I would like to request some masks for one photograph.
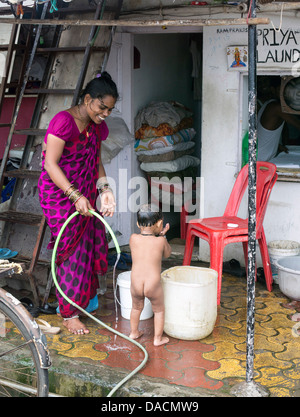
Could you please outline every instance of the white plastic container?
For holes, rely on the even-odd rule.
[[[162,273],[162,282],[164,290],[165,312],[165,321],[164,330],[168,335],[179,339],[188,340],[196,340],[206,338],[213,330],[217,316],[217,272],[209,268],[196,267],[190,266],[177,266],[167,270]]]
[[[121,309],[121,316],[124,318],[129,320],[132,307],[132,299],[130,289],[131,271],[127,271],[118,275],[117,282],[117,287],[119,287],[119,301]],[[149,299],[145,298],[144,304],[144,308],[141,313],[140,320],[145,320],[151,318],[153,315],[152,307]]]
[[[291,299],[294,300],[300,301],[300,256],[294,256],[292,257],[288,257],[282,258],[277,261],[279,282],[279,287],[282,293]]]
[[[276,284],[279,284],[278,275],[278,269],[276,265],[278,260],[284,257],[288,257],[298,255],[300,252],[300,243],[295,241],[285,240],[277,240],[269,243],[268,246],[273,279]]]

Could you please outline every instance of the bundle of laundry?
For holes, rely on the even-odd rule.
[[[104,164],[110,163],[111,161],[121,150],[134,141],[134,136],[130,133],[128,128],[124,120],[118,116],[112,115],[106,119],[106,122],[109,130],[109,134],[106,140],[101,143],[101,159]]]
[[[177,102],[174,101],[170,102],[153,102],[139,111],[135,118],[135,139],[145,139],[170,135],[172,135],[182,130],[193,126],[193,113],[183,105]]]
[[[184,190],[182,185],[184,178],[189,177],[194,178],[196,175],[197,168],[200,163],[199,159],[193,156],[195,146],[194,139],[196,132],[192,127],[192,112],[182,105],[176,102],[159,102],[151,104],[139,112],[135,120],[135,133],[136,141],[134,147],[141,170],[145,172],[146,176],[151,187],[151,194],[160,202],[170,195],[171,200],[171,204],[175,206],[175,200],[180,200],[182,194]]]
[[[187,128],[189,129],[184,129],[172,135],[169,135],[136,140],[134,147],[136,152],[150,150],[159,149],[172,146],[180,143],[187,142],[191,141],[195,136],[196,132],[193,128]],[[157,151],[158,155],[161,151]]]
[[[140,150],[136,151],[137,158],[139,162],[143,162],[147,163],[154,162],[164,162],[174,160],[182,156],[187,155],[192,155],[194,151],[195,143],[191,141],[187,141],[189,142],[184,142],[173,145],[163,147],[159,148],[155,148],[150,150]]]

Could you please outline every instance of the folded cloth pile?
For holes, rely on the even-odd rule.
[[[172,179],[176,179],[175,184],[178,178],[182,180],[186,177],[195,177],[197,167],[200,163],[200,160],[192,155],[195,148],[194,138],[196,133],[192,126],[193,125],[192,112],[180,103],[174,102],[154,102],[139,111],[135,119],[135,135],[136,141],[134,147],[141,169],[146,173],[149,183],[152,177],[160,177],[159,185],[156,183],[156,188],[161,189],[165,182],[169,183]],[[169,193],[174,193],[174,187],[169,187]],[[159,199],[162,202],[162,193]]]
[[[180,103],[172,101],[174,102],[153,102],[139,111],[135,118],[135,139],[144,139],[168,135],[171,135],[183,129],[191,127],[193,126],[192,112]]]

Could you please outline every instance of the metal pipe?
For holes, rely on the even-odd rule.
[[[0,385],[20,391],[24,393],[37,396],[37,390],[36,388],[32,388],[26,385],[20,384],[15,382],[9,381],[6,379],[0,378]],[[62,396],[57,394],[51,393],[50,394],[49,392],[48,397],[64,397]]]
[[[254,348],[254,335],[255,313],[255,285],[256,263],[256,157],[257,135],[257,88],[256,65],[256,56],[257,34],[255,25],[249,25],[248,30],[249,61],[248,74],[248,109],[249,113],[248,117],[249,127],[249,164],[248,187],[248,263],[247,286],[247,338],[246,361],[246,382],[251,382],[253,378]],[[256,17],[256,0],[251,1],[250,16]]]

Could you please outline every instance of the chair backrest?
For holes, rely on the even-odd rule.
[[[256,166],[257,170],[256,177],[256,216],[257,230],[261,227],[266,210],[271,191],[277,179],[276,169],[276,165],[268,162],[257,161]],[[237,215],[243,196],[248,185],[248,163],[242,169],[238,175],[230,195],[224,214],[224,216],[237,216]]]

